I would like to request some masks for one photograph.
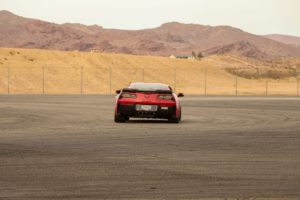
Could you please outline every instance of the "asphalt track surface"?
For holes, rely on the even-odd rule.
[[[219,198],[224,199],[228,197],[245,199],[263,197],[278,199],[287,198],[300,199],[300,98],[228,97],[187,97],[182,100],[183,110],[183,121],[179,124],[171,124],[164,121],[134,120],[124,124],[113,123],[113,111],[114,97],[106,96],[0,96],[0,199],[182,199]]]

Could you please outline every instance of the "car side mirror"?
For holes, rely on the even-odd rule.
[[[121,92],[121,90],[116,90],[116,94],[120,94]]]
[[[177,95],[180,99],[180,97],[184,97],[184,94],[182,93],[180,93]]]

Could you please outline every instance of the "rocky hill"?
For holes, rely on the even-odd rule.
[[[264,37],[270,39],[286,44],[300,47],[300,37],[286,35],[276,34],[270,34],[268,35],[264,35]]]
[[[286,44],[263,37],[245,32],[239,29],[228,26],[208,26],[192,24],[185,24],[174,22],[164,24],[157,28],[131,31],[114,29],[106,29],[98,25],[88,26],[80,24],[57,24],[39,20],[26,18],[18,16],[8,11],[0,11],[0,47],[27,48],[62,50],[70,50],[89,51],[93,49],[102,52],[107,52],[148,55],[168,56],[172,54],[189,54],[193,51],[217,54],[222,53],[234,53],[234,54],[260,58],[268,58],[292,56],[300,56],[300,48],[292,45]]]

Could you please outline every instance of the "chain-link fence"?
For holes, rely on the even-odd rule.
[[[186,94],[197,95],[229,95],[240,96],[244,95],[265,96],[279,95],[286,96],[299,96],[299,79],[300,69],[297,77],[276,80],[274,79],[248,79],[237,76],[211,68],[196,68],[186,69],[183,67],[164,67],[160,68],[154,67],[141,68],[101,67],[86,67],[44,66],[40,67],[34,66],[2,66],[0,69],[0,94],[99,94],[114,94],[115,90],[126,87],[132,82],[159,82],[168,84],[173,88],[175,92],[182,92]]]

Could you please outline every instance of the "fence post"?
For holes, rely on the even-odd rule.
[[[265,95],[268,96],[268,80],[266,80],[266,90]]]
[[[298,64],[296,68],[297,76],[296,74],[297,84],[297,96],[299,96],[300,90],[299,92],[300,87],[299,89],[299,84],[300,70],[300,64]]]
[[[142,69],[142,82],[145,82],[144,75],[144,66]]]
[[[205,67],[204,76],[204,94],[206,97],[207,93],[207,70]]]
[[[174,92],[176,92],[176,85],[177,87],[176,83],[177,79],[176,81],[177,77],[176,76],[177,71],[175,66],[174,71]]]
[[[299,96],[299,78],[297,78],[297,96]]]
[[[42,84],[43,96],[45,93],[45,68],[46,67],[42,66]]]
[[[7,69],[7,94],[10,94],[10,67],[8,64]]]
[[[236,75],[236,81],[235,79],[236,84],[235,82],[236,87],[236,91],[235,92],[237,97],[238,95],[238,77]]]
[[[111,92],[112,88],[112,67],[110,67],[109,70],[109,94],[112,95],[112,90]]]
[[[81,77],[80,75],[81,79],[81,86],[79,87],[81,87],[80,91],[81,89],[80,93],[82,97],[83,93],[83,68],[81,65]]]

